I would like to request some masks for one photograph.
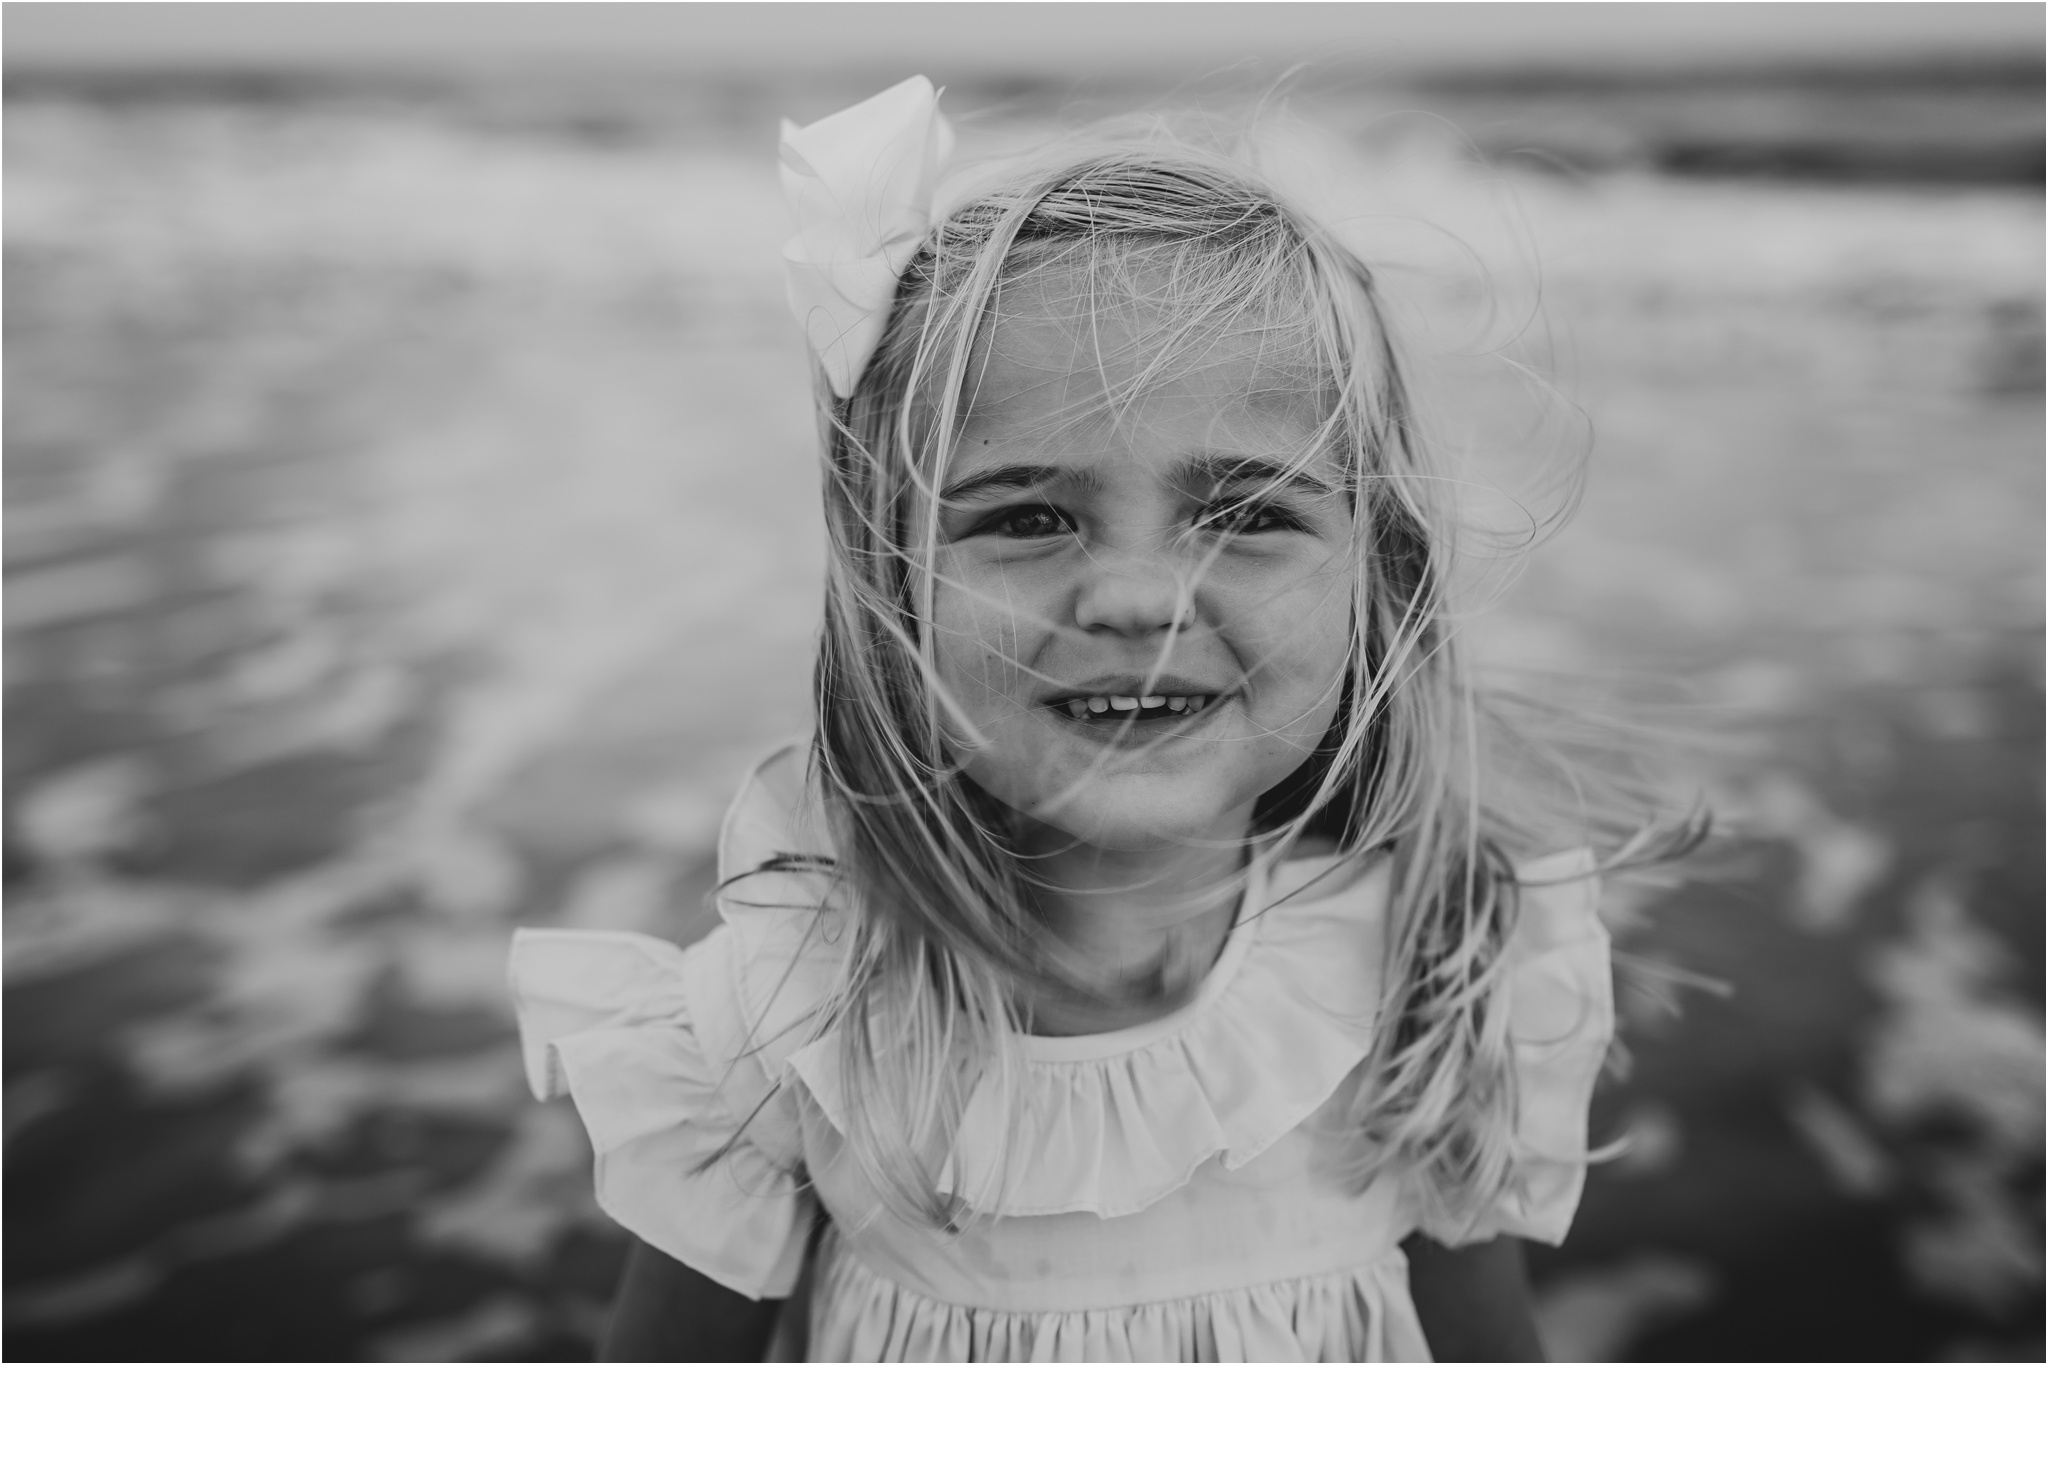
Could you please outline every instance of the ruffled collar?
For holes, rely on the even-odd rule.
[[[1320,1108],[1369,1052],[1384,963],[1388,863],[1332,857],[1253,867],[1234,932],[1201,988],[1186,1005],[1156,1020],[1113,1032],[1065,1037],[1021,1035],[1012,1093],[991,1074],[971,1094],[939,1178],[939,1187],[979,1213],[1023,1216],[1085,1212],[1108,1218],[1138,1212],[1179,1187],[1213,1157],[1232,1170],[1250,1161]],[[757,868],[775,855],[824,854],[823,823],[803,802],[802,765],[795,749],[785,749],[765,762],[736,800],[722,839],[721,873],[727,877]],[[814,930],[816,879],[790,874],[775,881],[801,881],[812,904],[799,910],[793,887],[772,900],[720,901],[754,959],[772,959],[782,976],[794,965],[809,968],[811,980],[777,986],[828,995],[841,958],[830,932],[793,944],[792,929]],[[782,1060],[830,1125],[845,1133],[847,1107],[836,1035],[828,1034],[787,1051]]]
[[[1254,869],[1242,906],[1245,913],[1196,998],[1168,1017],[1121,1031],[1077,1037],[1025,1037],[1014,1124],[995,1084],[986,1081],[971,1097],[939,1186],[976,1210],[1028,1216],[1084,1210],[1107,1218],[1138,1212],[1179,1187],[1212,1158],[1232,1170],[1248,1163],[1322,1107],[1368,1053],[1382,984],[1387,864],[1312,860]]]

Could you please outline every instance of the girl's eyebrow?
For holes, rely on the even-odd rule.
[[[1268,459],[1221,455],[1204,455],[1190,460],[1183,472],[1190,489],[1196,491],[1206,487],[1211,493],[1220,492],[1241,483],[1261,479],[1283,480],[1303,486],[1311,491],[1332,492],[1322,481],[1292,465]]]
[[[1190,492],[1215,494],[1243,482],[1263,479],[1282,480],[1301,485],[1312,492],[1333,492],[1321,480],[1290,465],[1273,459],[1214,454],[1189,458],[1178,473]],[[1008,464],[977,473],[943,489],[940,496],[942,502],[957,503],[994,495],[1003,491],[1037,488],[1066,471],[1051,464]]]
[[[1058,474],[1060,470],[1050,465],[1034,464],[1010,464],[975,474],[941,490],[940,499],[950,503],[991,495],[1002,490],[1035,488]]]

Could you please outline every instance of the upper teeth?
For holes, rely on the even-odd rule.
[[[1153,710],[1163,707],[1175,713],[1186,715],[1202,712],[1210,699],[1209,695],[1167,696],[1159,694],[1136,696],[1107,694],[1072,699],[1066,703],[1066,710],[1071,716],[1082,718],[1111,711],[1126,712],[1142,709]]]

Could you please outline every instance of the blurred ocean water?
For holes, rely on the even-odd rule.
[[[801,731],[821,563],[802,354],[780,303],[781,201],[752,121],[779,99],[710,89],[690,108],[326,95],[14,89],[7,126],[6,666],[8,1349],[15,1358],[531,1358],[587,1353],[620,1255],[620,1234],[590,1206],[587,1147],[572,1114],[525,1097],[501,975],[511,925],[625,926],[687,941],[702,930],[713,831],[736,776],[767,742]],[[1735,872],[1613,916],[1632,962],[1717,977],[1730,991],[1671,1012],[1630,988],[1631,1081],[1602,1096],[1596,1124],[1632,1149],[1596,1175],[1569,1245],[1537,1260],[1550,1345],[1564,1357],[2039,1357],[2042,1240],[2041,197],[1989,166],[1942,187],[1927,169],[1713,169],[1630,112],[1551,94],[1516,114],[1542,165],[1474,168],[1445,127],[1387,127],[1379,104],[1326,111],[1331,165],[1367,179],[1353,209],[1406,282],[1448,435],[1472,437],[1472,477],[1511,505],[1526,462],[1558,458],[1522,426],[1559,417],[1511,365],[1530,349],[1591,426],[1584,509],[1473,631],[1490,660],[1538,672],[1625,671],[1681,684],[1726,737],[1707,775],[1747,841]],[[1951,159],[2039,148],[1951,110],[1896,126]],[[1871,135],[1798,110],[1742,144],[1795,162]],[[1497,291],[1476,292],[1436,225],[1488,262]],[[1014,136],[1045,125],[1035,101],[1009,112]]]

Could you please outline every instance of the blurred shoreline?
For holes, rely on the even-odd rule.
[[[1131,70],[1101,72],[1085,79],[985,69],[942,78],[956,116],[1061,115],[1085,118],[1186,105],[1250,105],[1273,94],[1358,126],[1389,111],[1423,111],[1464,132],[1484,156],[1573,173],[1633,169],[1687,176],[1902,185],[2043,187],[2043,65],[2038,58],[1932,54],[1923,60],[1654,67],[1428,70],[1310,65],[1280,76],[1256,65],[1218,66],[1190,83]],[[688,142],[720,147],[758,143],[782,115],[809,119],[901,79],[888,68],[696,70],[569,63],[545,67],[85,66],[9,67],[3,83],[10,101],[67,99],[97,107],[215,104],[432,116],[446,123],[570,136],[590,146]]]

